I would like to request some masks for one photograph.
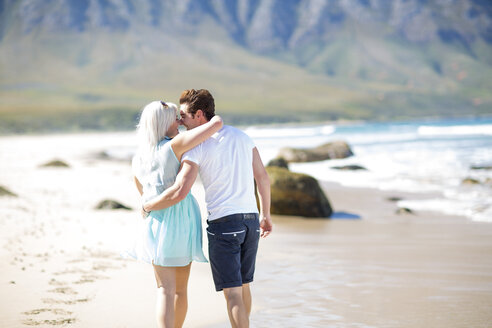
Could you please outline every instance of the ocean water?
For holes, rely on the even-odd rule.
[[[492,170],[474,170],[471,166],[492,166],[492,118],[470,119],[403,122],[372,123],[301,125],[253,126],[240,128],[253,138],[265,163],[276,157],[281,147],[311,148],[330,141],[341,140],[348,142],[355,155],[348,158],[308,163],[290,163],[291,171],[309,174],[320,180],[337,182],[345,186],[419,193],[431,193],[436,196],[427,200],[409,199],[399,201],[397,205],[418,211],[423,210],[463,216],[475,221],[492,222]],[[129,159],[133,154],[135,146],[105,150],[108,156],[117,159]],[[365,167],[367,171],[342,171],[332,167],[353,164]],[[467,177],[477,180],[481,183],[472,185],[462,183]]]
[[[308,174],[320,180],[333,181],[349,187],[367,187],[379,189],[420,193],[431,192],[437,196],[426,200],[402,200],[397,205],[415,210],[426,210],[455,215],[462,215],[472,220],[492,222],[492,169],[484,170],[472,169],[472,166],[492,166],[492,118],[471,119],[382,123],[366,123],[335,125],[249,127],[242,129],[253,138],[265,163],[277,156],[279,149],[283,147],[311,148],[333,140],[344,140],[348,142],[355,155],[349,158],[307,163],[290,163],[290,170]],[[333,166],[355,164],[365,167],[368,171],[344,171],[333,169]],[[479,184],[462,184],[465,178],[479,180]]]

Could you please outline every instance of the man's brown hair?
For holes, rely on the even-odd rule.
[[[215,108],[214,99],[208,90],[204,89],[194,90],[196,89],[190,89],[182,92],[180,99],[180,104],[188,104],[188,112],[192,114],[192,117],[194,117],[196,112],[201,109],[208,121],[215,115]]]

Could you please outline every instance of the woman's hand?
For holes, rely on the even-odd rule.
[[[219,124],[223,125],[223,121],[221,117],[218,115],[214,115],[216,116],[213,116],[211,120],[210,121],[210,122],[215,123],[221,123]]]
[[[145,204],[142,204],[141,211],[142,218],[145,219],[149,216],[150,212],[151,211],[146,211],[145,208]]]

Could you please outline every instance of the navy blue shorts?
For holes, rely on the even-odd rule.
[[[225,288],[238,287],[253,281],[256,258],[260,234],[259,217],[257,213],[249,213],[247,214],[235,214],[227,216],[211,221],[207,221],[208,225],[207,230],[210,263],[216,291],[220,291]]]

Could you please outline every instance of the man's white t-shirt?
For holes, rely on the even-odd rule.
[[[182,162],[186,160],[196,163],[199,167],[199,172],[205,191],[205,198],[209,217],[209,221],[228,215],[240,213],[258,213],[254,189],[253,160],[253,150],[255,146],[250,137],[238,129],[226,125],[211,137],[199,145],[185,153],[182,158]]]

